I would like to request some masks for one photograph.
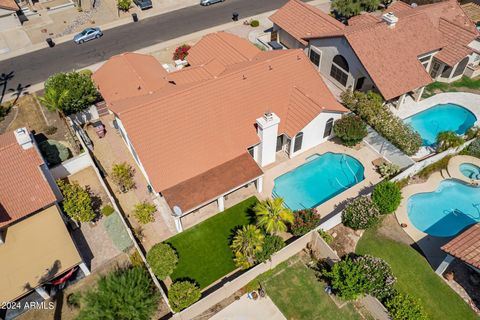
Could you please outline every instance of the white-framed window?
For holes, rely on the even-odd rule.
[[[318,68],[320,67],[321,59],[321,52],[310,47],[309,54],[310,61]]]
[[[333,59],[330,74],[330,76],[336,80],[345,87],[346,87],[348,79],[349,66],[347,60],[341,55],[336,55]]]

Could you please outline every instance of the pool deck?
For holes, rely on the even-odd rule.
[[[449,179],[459,180],[466,183],[471,184],[472,180],[465,177],[458,168],[459,165],[466,162],[480,165],[480,159],[475,158],[468,156],[454,156],[449,162],[447,169],[440,172],[435,172],[423,183],[408,185],[402,189],[402,194],[403,198],[399,207],[396,211],[396,217],[399,224],[406,224],[404,231],[416,242],[427,258],[434,269],[442,262],[446,254],[439,248],[454,237],[438,237],[432,236],[418,229],[413,225],[408,217],[407,204],[410,197],[415,194],[422,193],[432,192],[436,190],[442,181]]]
[[[357,184],[323,203],[316,208],[323,218],[331,213],[339,212],[343,207],[347,199],[351,199],[363,194],[367,194],[369,189],[373,188],[374,185],[381,181],[381,177],[375,170],[372,161],[379,158],[381,156],[367,146],[363,145],[358,149],[349,148],[331,141],[328,141],[286,161],[278,161],[264,170],[264,179],[263,190],[259,197],[265,199],[271,197],[274,185],[274,179],[290,171],[307,162],[306,159],[314,154],[323,154],[328,152],[337,153],[343,153],[352,156],[362,163],[365,169],[364,173],[365,179]]]

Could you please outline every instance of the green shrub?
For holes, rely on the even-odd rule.
[[[357,144],[363,140],[367,135],[367,128],[365,124],[360,117],[353,115],[345,115],[340,119],[336,120],[334,126],[334,131],[335,135],[341,139],[343,144],[347,146],[353,146]]]
[[[469,128],[465,134],[465,140],[469,140],[480,137],[480,128],[476,126],[473,126]]]
[[[142,202],[135,205],[135,206],[133,214],[140,224],[145,224],[156,221],[155,220],[154,213],[155,213],[157,209],[156,209],[155,205],[146,202]]]
[[[383,181],[375,186],[373,191],[372,198],[373,202],[379,210],[381,214],[386,214],[394,212],[400,204],[402,197],[401,190],[399,186],[394,182],[387,181]]]
[[[329,282],[335,294],[346,300],[355,300],[367,290],[368,284],[363,272],[363,267],[348,256],[344,259],[334,264],[330,271],[323,271],[321,273]]]
[[[79,308],[81,304],[82,295],[81,292],[76,292],[69,294],[67,297],[67,304],[71,307],[75,308]]]
[[[159,280],[164,280],[171,275],[175,268],[178,262],[178,258],[176,253],[174,249],[170,245],[162,243],[156,243],[148,252],[146,258],[154,273]]]
[[[48,135],[52,135],[56,133],[57,131],[57,127],[53,126],[47,126],[44,131],[45,134]]]
[[[255,255],[257,262],[262,263],[260,262],[265,262],[271,258],[272,254],[273,254],[281,249],[285,246],[285,242],[284,241],[281,237],[274,235],[266,235],[264,239],[264,242],[262,247],[262,251],[256,252]]]
[[[290,227],[291,231],[294,236],[301,236],[305,234],[319,225],[321,217],[315,208],[311,208],[313,209],[308,209],[298,210],[294,212],[294,220]]]
[[[345,106],[357,114],[390,142],[408,155],[415,155],[422,145],[422,140],[419,134],[413,130],[410,126],[404,123],[403,120],[395,116],[383,103],[381,96],[373,92],[364,93],[358,91],[352,92],[348,90],[341,94],[342,101]]]
[[[110,216],[114,211],[114,209],[111,205],[108,205],[104,206],[101,210],[101,214],[106,217]]]
[[[57,165],[61,163],[69,158],[71,154],[69,149],[65,146],[59,142],[54,140],[46,140],[39,143],[38,146],[40,151],[44,157],[46,161],[49,166],[53,166]]]
[[[82,308],[78,316],[78,320],[118,319],[151,319],[157,310],[160,297],[146,269],[139,267],[125,269],[121,269],[108,274],[99,279],[95,288],[87,292],[82,302]]]
[[[399,173],[401,169],[400,168],[398,165],[388,162],[385,162],[378,167],[379,172],[383,178],[388,178],[392,177]]]
[[[450,155],[446,156],[440,160],[427,166],[418,173],[419,178],[427,179],[432,173],[443,170],[447,169],[448,163],[452,156],[453,155]]]
[[[250,22],[250,26],[253,27],[258,27],[260,24],[258,20],[253,20]]]
[[[463,138],[452,131],[447,131],[443,132],[440,132],[437,137],[436,144],[437,153],[438,152],[442,152],[447,150],[447,149],[459,147],[460,146],[465,142]]]
[[[327,244],[331,244],[332,243],[334,239],[332,235],[331,235],[327,232],[322,229],[319,229],[318,232],[320,236]]]
[[[349,203],[343,211],[342,214],[342,223],[347,226],[355,230],[362,229],[366,229],[374,225],[378,222],[379,216],[380,214],[378,209],[369,196],[360,196]]]
[[[363,274],[366,279],[366,290],[365,292],[381,300],[392,295],[394,291],[393,287],[396,280],[388,263],[382,259],[368,255],[359,256],[354,259],[354,263],[361,265]]]
[[[117,5],[118,9],[125,12],[129,11],[130,8],[132,4],[132,1],[130,0],[117,0]]]
[[[168,292],[168,297],[170,305],[173,311],[178,312],[186,308],[194,303],[200,299],[201,295],[200,290],[197,285],[189,281],[178,281],[173,283]]]
[[[408,295],[399,293],[395,293],[393,296],[386,300],[385,305],[387,309],[392,320],[424,320],[428,319],[421,306],[418,302]]]
[[[64,212],[70,217],[74,220],[80,222],[88,222],[94,219],[96,215],[93,209],[92,200],[87,190],[79,185],[75,180],[70,183],[68,183],[61,179],[57,180],[57,184],[63,196],[63,199],[61,204]]]
[[[121,192],[126,192],[135,187],[135,182],[133,178],[135,171],[131,165],[126,162],[120,163],[114,163],[112,167],[111,177],[113,181],[119,188]]]
[[[142,258],[137,250],[135,250],[129,257],[130,262],[133,267],[143,267],[145,266],[144,262]]]
[[[410,177],[407,177],[398,181],[396,181],[397,186],[401,189],[402,189],[408,185],[410,180]]]
[[[480,158],[480,138],[476,138],[468,147],[468,149],[467,149],[470,155],[473,156]]]
[[[0,106],[0,121],[4,120],[5,116],[10,112],[13,105],[11,101],[9,101]]]

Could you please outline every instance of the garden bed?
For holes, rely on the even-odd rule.
[[[202,290],[217,280],[233,271],[236,267],[233,261],[233,254],[229,245],[235,230],[239,227],[251,223],[253,219],[252,206],[258,201],[256,197],[251,197],[236,205],[177,235],[171,238],[166,241],[176,250],[179,260],[177,267],[171,276],[172,281],[184,278],[188,278],[196,282]]]

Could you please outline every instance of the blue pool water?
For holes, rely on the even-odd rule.
[[[475,223],[480,222],[480,188],[471,186],[463,183],[452,180],[444,180],[440,184],[436,191],[432,192],[415,194],[408,199],[407,208],[409,219],[416,228],[424,232],[433,236],[444,237],[454,236],[466,227]]]
[[[289,209],[296,210],[315,207],[351,187],[364,179],[364,167],[358,160],[345,154],[338,154],[329,152],[315,157],[310,157],[308,162],[285,174],[275,179],[273,193],[273,197],[282,197]]]
[[[440,104],[405,119],[404,122],[411,125],[413,129],[419,133],[422,138],[424,146],[431,146],[435,144],[438,133],[445,131],[453,131],[462,136],[469,128],[473,126],[477,119],[474,114],[464,107],[454,104]]]
[[[462,174],[468,178],[476,180],[480,179],[480,167],[470,163],[462,163],[459,168]]]

